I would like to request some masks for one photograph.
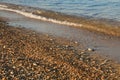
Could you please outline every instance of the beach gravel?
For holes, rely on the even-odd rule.
[[[8,26],[5,21],[0,21],[0,80],[120,80],[120,65],[108,59],[100,57],[96,54],[93,54],[92,49],[88,50],[89,51],[79,49],[78,47],[79,43],[72,42],[58,37],[54,37],[50,35],[46,34],[38,33],[34,31],[23,28]]]

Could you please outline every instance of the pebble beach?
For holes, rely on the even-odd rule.
[[[7,23],[3,18],[0,18],[0,79],[3,80],[120,80],[120,64],[117,63],[109,59],[94,53],[94,49],[89,49],[91,48],[85,49],[81,49],[80,46],[81,46],[79,43],[70,41],[59,37],[54,37],[51,35],[36,32],[32,30],[27,29],[18,27],[10,26]]]

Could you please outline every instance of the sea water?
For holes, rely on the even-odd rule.
[[[115,20],[120,21],[120,0],[0,0],[0,2],[3,2],[15,4],[25,5],[35,7],[41,8],[43,9],[50,10],[63,13],[71,15],[82,16],[92,17],[97,18],[102,18],[111,19]]]

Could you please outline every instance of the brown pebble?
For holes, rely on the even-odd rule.
[[[2,80],[8,80],[6,78],[2,78]]]

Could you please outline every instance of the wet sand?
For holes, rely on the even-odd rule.
[[[29,29],[35,30],[35,31],[44,33],[53,35],[54,36],[65,38],[72,41],[75,41],[81,44],[83,46],[80,48],[84,49],[91,48],[95,49],[95,52],[100,54],[101,55],[107,56],[112,59],[117,61],[120,62],[120,37],[117,37],[103,34],[89,31],[84,29],[80,29],[73,27],[66,26],[53,23],[49,22],[41,21],[42,20],[37,20],[25,17],[19,14],[13,12],[5,11],[0,11],[1,16],[8,19],[7,20],[9,24],[9,25],[21,27],[25,27]]]
[[[0,21],[0,79],[5,80],[48,80],[54,79],[57,80],[106,80],[104,79],[111,80],[119,80],[120,78],[120,65],[108,59],[98,55],[94,53],[94,50],[92,50],[88,49],[88,50],[80,48],[81,44],[59,37],[52,36],[44,33],[39,33],[28,29],[17,27],[8,26],[5,22],[1,21],[2,19]]]

